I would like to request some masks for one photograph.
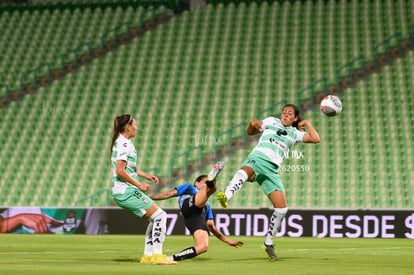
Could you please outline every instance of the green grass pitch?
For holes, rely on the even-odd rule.
[[[210,240],[210,247],[208,252],[193,259],[182,261],[174,266],[163,266],[141,265],[138,260],[142,254],[144,236],[140,235],[34,235],[0,234],[0,274],[119,274],[268,274],[414,274],[414,241],[407,239],[368,239],[294,238],[284,237],[275,239],[276,251],[281,260],[274,262],[269,261],[260,247],[265,237],[231,237],[245,242],[243,247],[236,249],[221,242],[212,236]],[[164,248],[165,254],[169,255],[193,244],[191,236],[167,236]]]

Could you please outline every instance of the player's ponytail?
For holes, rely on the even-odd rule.
[[[125,130],[125,126],[128,124],[132,123],[133,119],[132,115],[128,114],[125,114],[118,116],[114,119],[113,128],[113,132],[111,145],[110,150],[110,162],[111,160],[112,152],[114,144],[120,133],[121,133]]]
[[[287,104],[282,108],[285,109],[287,107],[292,107],[294,109],[294,113],[297,118],[298,116],[298,119],[291,125],[294,127],[300,130],[302,130],[303,129],[299,129],[298,125],[303,119],[300,114],[300,108],[297,106],[293,104]]]

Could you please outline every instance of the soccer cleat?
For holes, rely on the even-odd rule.
[[[173,265],[177,264],[177,262],[170,259],[165,255],[161,254],[153,254],[152,258],[151,259],[151,264],[158,265]]]
[[[270,260],[274,261],[278,260],[278,256],[275,254],[274,249],[274,245],[267,245],[264,243],[262,247],[261,247],[264,252],[266,252]]]
[[[152,264],[151,259],[152,261],[152,256],[147,255],[143,255],[140,260],[140,263],[143,264]]]
[[[217,199],[222,207],[225,208],[229,207],[228,206],[228,201],[226,196],[224,192],[222,191],[220,191],[217,195]]]
[[[207,177],[207,181],[214,181],[220,173],[224,168],[225,164],[224,161],[218,161],[214,166],[210,172],[209,173]]]

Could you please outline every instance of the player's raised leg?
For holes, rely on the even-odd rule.
[[[233,177],[228,186],[226,187],[225,192],[221,191],[217,194],[217,199],[223,208],[227,208],[228,206],[228,202],[241,188],[246,181],[250,178],[249,174],[254,176],[254,172],[252,168],[245,166],[244,166],[236,172]]]
[[[218,176],[224,168],[225,164],[225,162],[223,161],[218,161],[213,167],[210,172],[209,172],[207,177],[207,181],[214,181]]]
[[[213,167],[206,178],[202,179],[200,182],[196,182],[195,185],[199,190],[195,196],[194,199],[194,204],[198,207],[204,207],[208,200],[211,195],[215,192],[216,192],[217,188],[216,180],[221,171],[224,169],[224,165],[225,165],[223,161],[218,161]],[[204,187],[206,186],[207,188]]]

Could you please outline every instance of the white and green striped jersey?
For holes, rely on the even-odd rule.
[[[259,156],[269,161],[274,163],[280,167],[284,158],[288,156],[290,150],[295,144],[299,142],[303,142],[303,138],[306,132],[300,131],[295,127],[289,126],[285,127],[279,118],[271,117],[267,117],[262,122],[262,134],[260,138],[258,143],[251,153],[253,155]]]
[[[113,194],[123,194],[128,186],[133,186],[132,184],[128,183],[121,178],[117,176],[116,171],[116,161],[121,160],[127,163],[126,167],[126,171],[132,178],[138,179],[137,170],[137,153],[133,144],[130,140],[125,138],[121,133],[116,140],[112,149],[112,154],[111,158],[112,166],[112,190]]]

